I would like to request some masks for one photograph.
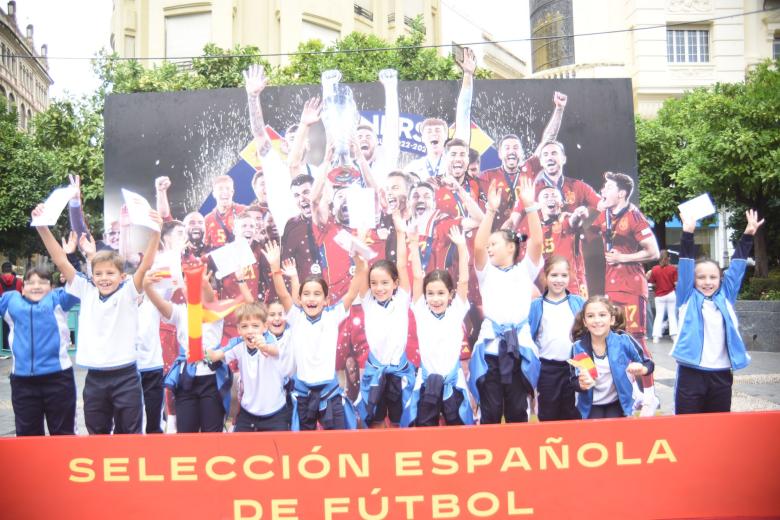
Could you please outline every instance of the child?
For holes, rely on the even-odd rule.
[[[546,263],[544,269],[546,284],[546,292],[532,302],[529,315],[531,334],[538,347],[541,366],[537,385],[538,397],[538,417],[540,421],[577,419],[581,418],[575,404],[575,392],[569,379],[570,371],[567,361],[571,353],[571,345],[570,332],[573,325],[575,316],[585,302],[579,295],[569,293],[571,268],[568,260],[560,256],[553,256]]]
[[[572,330],[572,337],[575,341],[572,350],[573,355],[585,353],[592,358],[598,375],[594,381],[588,370],[577,369],[575,373],[578,393],[577,407],[583,419],[613,418],[630,416],[633,411],[633,386],[629,375],[636,377],[648,375],[654,371],[653,361],[643,356],[641,347],[631,335],[624,332],[625,318],[622,309],[611,303],[607,297],[596,295],[589,298],[577,315]]]
[[[346,293],[340,302],[332,306],[325,306],[329,288],[320,276],[309,276],[302,283],[299,290],[300,306],[294,302],[285,285],[280,268],[280,249],[277,243],[269,241],[264,251],[271,267],[274,284],[278,296],[287,313],[287,321],[290,327],[289,349],[294,360],[295,372],[292,396],[293,405],[291,427],[292,431],[316,429],[318,421],[325,430],[338,429],[355,429],[356,419],[351,404],[343,398],[343,391],[339,385],[335,370],[338,325],[347,317],[351,305],[357,294],[361,278],[365,275],[365,261],[356,256],[356,271]]]
[[[494,181],[489,186],[485,218],[481,222],[475,238],[475,268],[483,300],[484,321],[471,359],[469,385],[480,406],[482,424],[500,423],[503,416],[507,422],[528,422],[528,396],[532,394],[537,383],[540,367],[538,356],[528,325],[528,316],[536,279],[542,267],[542,230],[537,207],[534,202],[535,190],[532,181],[523,177],[520,182],[520,193],[527,215],[529,238],[525,256],[518,264],[519,238],[512,231],[502,230],[491,233],[494,218],[501,202],[501,192]]]
[[[160,315],[158,311],[148,298],[143,298],[139,306],[139,318],[136,338],[137,364],[141,379],[146,425],[145,431],[147,434],[162,433],[161,425],[164,390],[163,382],[164,376],[162,346],[160,336]],[[146,289],[148,275],[144,280],[144,289]]]
[[[679,334],[671,353],[678,363],[677,381],[675,387],[675,414],[730,412],[733,377],[732,371],[746,367],[751,359],[739,334],[738,322],[733,306],[739,292],[746,266],[746,259],[751,249],[754,235],[763,222],[753,209],[746,212],[747,224],[743,235],[735,250],[729,267],[722,276],[718,264],[710,259],[693,260],[695,222],[681,216],[683,227],[676,293],[680,323]]]
[[[418,246],[414,237],[410,244],[414,280],[412,309],[416,320],[420,352],[421,364],[411,407],[416,426],[437,426],[442,415],[447,425],[474,424],[473,413],[464,373],[460,362],[463,336],[463,321],[470,308],[468,300],[468,251],[465,237],[458,226],[450,229],[450,240],[457,246],[459,259],[459,272],[456,291],[450,274],[445,270],[435,270],[424,275]],[[399,257],[406,257],[406,247],[404,237],[399,237],[397,250]]]
[[[17,436],[44,435],[44,417],[50,435],[73,435],[76,409],[76,385],[71,361],[66,351],[71,343],[67,324],[67,311],[78,303],[78,299],[61,288],[53,289],[51,273],[43,267],[33,267],[24,274],[22,292],[6,291],[0,297],[0,313],[11,328],[10,345],[13,358],[10,377],[11,387],[11,397]],[[70,240],[75,242],[75,233],[71,232]]]
[[[75,270],[68,260],[65,252],[47,226],[36,227],[50,256],[66,281],[66,291],[80,299],[78,350],[76,354],[76,364],[88,368],[83,395],[85,423],[89,434],[110,434],[113,428],[114,433],[142,433],[142,389],[136,363],[135,337],[138,326],[138,300],[145,274],[152,264],[159,244],[160,231],[152,233],[141,262],[132,277],[128,281],[123,273],[124,259],[114,251],[99,251],[91,258],[92,278],[88,278]],[[150,216],[158,225],[162,222],[157,212],[150,209]],[[33,218],[43,213],[42,203],[32,213]],[[81,237],[82,246],[86,244],[86,236]]]
[[[655,285],[654,293],[655,315],[652,332],[652,342],[658,344],[663,334],[663,321],[668,318],[669,328],[669,334],[673,341],[677,334],[677,325],[676,304],[675,285],[677,281],[677,268],[670,264],[669,250],[661,250],[659,263],[646,273],[647,280]]]
[[[244,304],[236,310],[235,315],[240,338],[233,338],[224,349],[207,351],[207,357],[213,361],[237,362],[243,385],[240,407],[234,431],[239,432],[286,431],[290,429],[290,411],[284,386],[284,380],[291,374],[290,357],[286,349],[280,352],[275,336],[265,328],[268,315],[265,304],[254,302]]]
[[[165,300],[152,286],[161,280],[160,272],[150,273],[144,283],[145,294],[160,313],[165,322],[175,325],[179,344],[179,357],[166,375],[164,383],[174,394],[176,405],[176,429],[178,433],[213,432],[223,432],[225,416],[229,410],[232,375],[227,365],[219,362],[211,363],[205,359],[194,362],[187,362],[187,350],[184,346],[189,344],[189,324],[186,304],[176,304]],[[222,337],[223,327],[223,319],[210,323],[203,323],[202,334],[202,343],[204,350],[218,346]],[[205,293],[204,301],[214,300],[208,274],[205,274],[202,286]],[[242,295],[247,303],[254,299],[245,284],[240,281],[239,285],[242,289]],[[237,279],[242,280],[243,268],[236,273]]]
[[[395,264],[387,260],[379,260],[372,265],[360,290],[364,319],[365,333],[369,351],[360,384],[361,399],[359,408],[363,422],[371,428],[383,428],[387,417],[391,427],[408,426],[411,419],[409,415],[409,405],[415,383],[415,366],[408,361],[406,351],[409,323],[408,314],[410,301],[406,246],[397,246],[398,253]],[[405,241],[405,237],[400,216],[396,212],[395,217],[397,242]]]

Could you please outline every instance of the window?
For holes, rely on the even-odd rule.
[[[317,39],[326,45],[330,45],[340,38],[340,33],[338,30],[326,27],[318,24],[303,20],[301,24],[301,41],[307,41],[313,39]]]
[[[776,36],[774,37],[773,44],[772,55],[774,60],[780,59],[780,37]]]
[[[533,72],[537,72],[562,66],[574,64],[575,60],[573,30],[572,0],[531,0],[530,6],[531,14],[532,51]]]
[[[211,41],[211,12],[170,16],[165,17],[165,56],[172,59],[189,57],[202,55],[204,46]]]
[[[125,35],[124,40],[124,57],[129,58],[135,58],[135,37],[130,35]]]
[[[709,31],[697,29],[667,29],[667,63],[709,63]]]

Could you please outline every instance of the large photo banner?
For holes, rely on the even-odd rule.
[[[382,71],[376,83],[342,85],[336,77],[323,77],[323,85],[260,88],[261,95],[253,97],[251,75],[245,89],[118,95],[109,96],[106,103],[105,210],[107,224],[120,221],[124,189],[142,195],[171,219],[183,222],[181,240],[163,238],[164,248],[176,251],[161,258],[182,257],[182,261],[213,260],[209,253],[239,239],[249,242],[257,260],[247,273],[253,294],[268,302],[275,298],[270,268],[261,252],[268,241],[280,241],[282,259],[294,259],[300,280],[312,274],[324,277],[333,303],[346,292],[354,268],[349,237],[362,229],[373,260],[395,258],[394,210],[398,212],[408,231],[417,233],[423,269],[447,269],[455,278],[459,259],[448,233],[456,225],[464,230],[473,257],[473,236],[483,215],[491,181],[501,190],[501,202],[493,229],[509,229],[522,240],[527,236],[526,213],[518,193],[522,178],[533,180],[544,233],[544,257],[565,256],[570,266],[569,291],[582,295],[606,293],[626,308],[628,331],[641,338],[645,332],[647,288],[641,264],[616,261],[618,255],[642,250],[646,241],[655,242],[648,224],[633,204],[638,204],[632,97],[630,79],[476,80],[473,85],[442,81],[398,82],[393,71]],[[466,320],[464,343],[474,344],[482,320],[479,288],[472,268],[469,292],[472,307]],[[236,280],[218,277],[219,298],[239,296]],[[136,248],[140,250],[144,235],[134,230]],[[225,341],[234,330],[226,321]],[[617,252],[605,263],[605,250]]]

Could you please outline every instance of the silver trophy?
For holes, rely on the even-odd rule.
[[[334,148],[334,156],[328,176],[335,185],[348,185],[355,181],[360,175],[359,171],[355,168],[350,157],[350,140],[356,131],[360,116],[355,103],[352,91],[348,86],[339,83],[342,74],[337,70],[329,70],[322,73],[323,103],[321,118],[324,125],[328,141]]]

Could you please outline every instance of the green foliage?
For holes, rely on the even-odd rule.
[[[743,283],[742,289],[739,295],[739,299],[752,300],[771,300],[780,299],[780,270],[776,269],[770,271],[768,277],[760,277],[754,276]]]

